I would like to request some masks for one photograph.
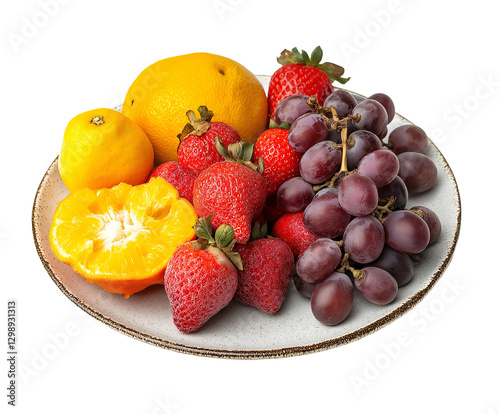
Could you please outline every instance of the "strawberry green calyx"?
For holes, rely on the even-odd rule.
[[[217,134],[216,139],[216,148],[219,153],[226,161],[235,162],[242,164],[249,168],[262,174],[264,170],[264,162],[262,158],[263,157],[259,157],[258,164],[254,164],[251,160],[253,155],[254,143],[241,141],[231,144],[226,148],[221,140]]]
[[[195,111],[189,110],[186,113],[187,118],[188,116],[189,121],[183,128],[182,132],[179,134],[177,136],[180,141],[184,140],[188,135],[195,135],[200,136],[204,134],[210,127],[210,122],[215,113],[209,110],[206,106],[201,106],[197,109],[200,115],[199,119],[194,112]]]
[[[264,238],[267,236],[267,224],[265,221],[263,225],[262,225],[257,221],[252,229],[251,237],[251,241],[259,239]]]
[[[278,125],[274,119],[270,119],[269,124],[269,129],[276,129],[276,128],[280,129],[284,129],[289,130],[291,126],[289,123],[285,122],[279,123]]]
[[[299,52],[297,48],[293,48],[291,52],[287,49],[283,50],[277,60],[281,65],[292,64],[300,64],[315,67],[322,71],[327,75],[331,82],[336,81],[344,85],[351,78],[343,78],[344,68],[333,63],[327,62],[321,63],[323,56],[323,52],[320,46],[317,46],[313,51],[310,57],[306,51]]]
[[[223,224],[217,228],[214,236],[212,236],[212,230],[211,219],[213,215],[209,215],[211,216],[198,218],[193,228],[198,239],[190,242],[192,247],[199,250],[204,250],[211,246],[216,247],[224,253],[238,270],[243,270],[243,264],[240,255],[235,251],[233,251],[236,241],[233,228],[229,225]]]

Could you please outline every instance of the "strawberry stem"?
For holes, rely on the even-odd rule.
[[[182,132],[176,136],[182,142],[188,135],[195,135],[200,136],[207,132],[210,127],[210,123],[214,113],[205,106],[200,106],[198,109],[201,118],[197,118],[197,117],[193,110],[189,110],[185,113],[189,121],[183,128]]]
[[[344,68],[336,64],[330,62],[320,63],[323,56],[323,52],[320,46],[317,46],[313,51],[310,58],[306,51],[299,52],[297,48],[293,48],[291,52],[287,49],[283,50],[277,60],[281,65],[292,64],[300,64],[315,67],[322,71],[327,75],[331,82],[335,81],[344,84],[351,78],[343,78]]]
[[[198,218],[193,228],[198,239],[190,242],[192,247],[196,249],[203,250],[211,246],[215,247],[224,253],[238,270],[243,270],[243,263],[238,252],[233,251],[236,241],[233,228],[229,225],[223,224],[218,227],[215,233],[215,237],[212,236],[212,228],[211,221],[213,214],[206,217]]]

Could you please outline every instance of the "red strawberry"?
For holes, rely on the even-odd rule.
[[[258,139],[254,147],[253,160],[255,164],[261,156],[264,163],[264,168],[263,175],[266,182],[267,190],[267,196],[274,194],[282,183],[289,179],[299,175],[299,165],[302,154],[292,149],[288,141],[288,135],[289,131],[287,129],[273,128],[263,132]]]
[[[194,182],[197,176],[190,172],[183,169],[177,161],[170,161],[159,165],[151,172],[149,179],[159,176],[163,178],[177,189],[180,197],[184,198],[193,203],[193,190]]]
[[[310,57],[304,50],[300,54],[296,48],[293,48],[291,52],[285,49],[277,60],[283,66],[276,71],[271,77],[268,94],[269,112],[271,119],[274,119],[276,106],[286,97],[297,94],[312,95],[316,95],[320,106],[324,101],[333,91],[332,81],[336,80],[343,84],[349,80],[341,77],[344,72],[343,68],[332,63],[326,63],[320,64],[323,53],[319,46],[315,48]]]
[[[195,231],[201,238],[195,241],[183,244],[172,255],[166,267],[164,278],[165,289],[170,303],[174,323],[181,332],[195,332],[231,301],[236,291],[238,282],[237,270],[232,260],[241,268],[241,260],[238,261],[239,256],[230,250],[235,243],[231,226],[221,226],[216,233],[214,239],[211,234],[210,218],[203,218],[198,220]]]
[[[272,232],[273,236],[282,240],[288,244],[294,254],[296,260],[314,240],[319,238],[307,230],[303,223],[303,212],[298,212],[296,213],[286,213],[277,220],[273,227]]]
[[[288,245],[279,239],[267,238],[252,241],[245,245],[236,246],[235,250],[239,253],[243,264],[243,269],[238,271],[238,286],[234,299],[240,302],[254,307],[271,314],[277,312],[282,304],[294,270],[294,256]]]
[[[186,170],[198,175],[202,171],[214,163],[223,161],[225,159],[219,154],[214,143],[217,135],[226,146],[232,143],[240,142],[240,137],[237,131],[228,124],[221,122],[211,122],[211,118],[215,115],[204,106],[201,106],[198,110],[201,118],[197,118],[193,111],[188,111],[187,115],[190,121],[178,136],[181,141],[178,148],[178,162]]]
[[[278,206],[276,194],[275,194],[267,198],[263,210],[263,214],[265,218],[267,225],[271,228],[275,223],[285,212]]]
[[[236,162],[224,161],[213,165],[204,170],[195,181],[193,192],[193,205],[198,216],[202,217],[212,215],[212,226],[217,229],[221,224],[225,223],[233,227],[237,242],[244,245],[250,238],[253,220],[262,211],[266,196],[266,187],[264,177],[259,173],[246,166]]]

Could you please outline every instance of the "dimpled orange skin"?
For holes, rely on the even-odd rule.
[[[84,112],[71,119],[66,128],[58,160],[58,166],[61,177],[66,186],[71,192],[85,188],[97,189],[116,185],[122,182],[132,185],[142,184],[146,181],[153,167],[154,158],[153,147],[146,134],[138,125],[118,111],[106,108],[102,108]]]
[[[266,93],[259,81],[250,71],[235,61],[225,57],[208,53],[193,53],[161,60],[147,67],[132,84],[128,91],[121,111],[136,122],[146,133],[152,142],[155,152],[155,165],[177,159],[177,150],[179,143],[177,136],[187,122],[186,111],[191,110],[195,111],[204,104],[215,114],[211,121],[224,122],[235,128],[243,140],[254,142],[266,128],[268,122]]]

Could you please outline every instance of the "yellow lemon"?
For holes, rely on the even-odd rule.
[[[179,142],[177,136],[187,122],[186,111],[195,110],[201,106],[207,106],[214,114],[212,121],[224,122],[235,128],[243,140],[254,142],[266,128],[268,122],[266,93],[259,81],[250,71],[237,62],[225,57],[208,53],[193,53],[161,60],[147,67],[137,78],[129,88],[121,111],[133,120],[146,132],[154,147],[156,164],[177,159],[177,150]]]
[[[102,108],[85,112],[74,117],[67,126],[58,160],[59,173],[67,188],[72,192],[84,188],[96,189],[113,186],[122,182],[132,185],[137,185],[146,182],[153,167],[154,159],[154,152],[151,142],[143,130],[126,116],[112,109]]]

